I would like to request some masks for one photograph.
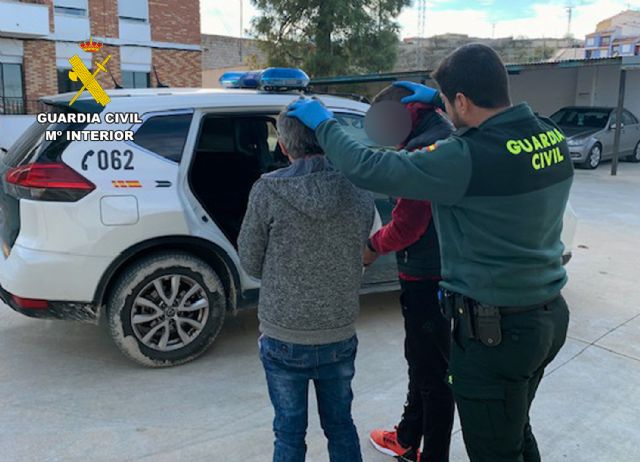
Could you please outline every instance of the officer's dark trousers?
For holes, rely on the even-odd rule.
[[[502,343],[496,347],[487,347],[478,340],[469,339],[463,322],[456,320],[450,370],[452,386],[461,422],[465,445],[471,462],[536,462],[542,460],[529,421],[529,410],[546,366],[551,362],[565,342],[569,317],[569,312],[563,297],[559,296],[543,308],[520,314],[502,316]]]
[[[419,448],[422,438],[424,448],[422,460],[428,462],[445,462],[449,460],[449,447],[454,414],[454,405],[452,393],[446,382],[451,342],[451,334],[450,325],[443,316],[438,301],[438,282],[429,280],[415,282],[401,281],[401,303],[405,326],[405,355],[409,369],[409,385],[407,399],[401,421],[397,428],[399,442],[406,447]]]

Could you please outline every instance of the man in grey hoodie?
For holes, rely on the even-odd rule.
[[[241,263],[248,274],[261,280],[258,314],[260,322],[260,356],[265,369],[269,393],[275,412],[273,427],[275,435],[273,462],[300,462],[305,460],[309,381],[314,382],[321,424],[328,441],[330,462],[362,461],[357,431],[351,416],[352,391],[351,384],[355,371],[354,363],[357,346],[354,326],[359,310],[359,294],[362,272],[362,249],[368,238],[374,221],[375,207],[370,194],[357,189],[340,173],[334,170],[323,154],[312,131],[293,118],[287,117],[285,111],[278,116],[279,146],[292,162],[290,166],[262,176],[253,187],[238,241]]]

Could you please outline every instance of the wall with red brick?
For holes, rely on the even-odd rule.
[[[201,38],[200,29],[200,21],[199,0],[149,0],[149,18],[151,26],[151,37],[153,41],[169,42],[200,45]]]
[[[149,0],[149,17],[152,41],[197,45],[201,44],[199,0]],[[40,111],[42,107],[37,100],[43,96],[56,94],[58,90],[55,41],[25,39],[23,67],[24,77],[24,94],[27,112],[32,113]],[[152,53],[152,61],[163,84],[176,87],[202,87],[201,51],[182,50],[153,48]],[[118,4],[116,0],[88,0],[91,35],[95,37],[119,38]],[[122,84],[121,72],[120,47],[106,44],[100,51],[92,56],[92,73],[96,68],[96,61],[102,62],[108,54],[112,54],[107,66],[118,82]],[[22,0],[27,3],[44,4],[49,6],[50,20],[50,30],[54,33],[54,0]],[[106,89],[114,88],[114,82],[108,74],[101,72],[96,76],[99,83]],[[152,70],[151,81],[152,86],[158,85]]]
[[[40,105],[37,101],[41,96],[52,95],[59,93],[57,83],[55,42],[43,40],[23,40],[24,52],[23,68],[24,78],[24,93],[27,104],[27,112],[31,113],[39,111]]]
[[[96,62],[103,62],[109,54],[111,57],[105,66],[111,73],[118,83],[122,86],[120,56],[120,48],[112,45],[104,45],[102,49],[99,52],[93,53],[92,60],[92,72],[97,69]],[[111,89],[115,88],[113,80],[109,74],[101,71],[96,75],[96,79],[104,89]]]
[[[88,0],[89,8],[90,26],[91,34],[94,36],[114,38],[119,38],[119,21],[117,0]],[[123,1],[127,0],[119,0]]]
[[[201,59],[201,53],[198,51],[191,51],[160,49],[152,49],[152,65],[156,68],[160,81],[165,85],[172,87],[201,87],[202,82]],[[156,86],[155,77],[152,72],[152,86]]]

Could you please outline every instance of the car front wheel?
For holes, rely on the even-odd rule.
[[[632,155],[627,156],[627,160],[631,162],[637,163],[640,162],[640,140],[636,145]]]
[[[215,340],[223,324],[225,315],[225,291],[220,279],[210,266],[200,259],[186,253],[166,252],[142,259],[125,270],[116,283],[110,295],[107,307],[109,331],[115,343],[125,355],[137,363],[151,367],[168,367],[189,362],[205,352]]]
[[[597,143],[591,149],[588,154],[586,159],[581,166],[588,169],[593,169],[597,168],[601,161],[602,155],[602,149],[601,145]]]

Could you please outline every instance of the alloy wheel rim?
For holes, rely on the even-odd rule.
[[[590,158],[590,166],[595,167],[599,164],[601,156],[601,151],[599,147],[600,146],[595,146],[592,150]]]
[[[640,142],[637,143],[635,150],[635,159],[639,161],[640,161]]]
[[[157,351],[166,352],[183,348],[197,338],[204,328],[210,314],[209,301],[205,290],[201,284],[189,277],[177,274],[162,275],[148,283],[138,294],[134,300],[131,311],[131,325],[136,338],[147,347]]]

